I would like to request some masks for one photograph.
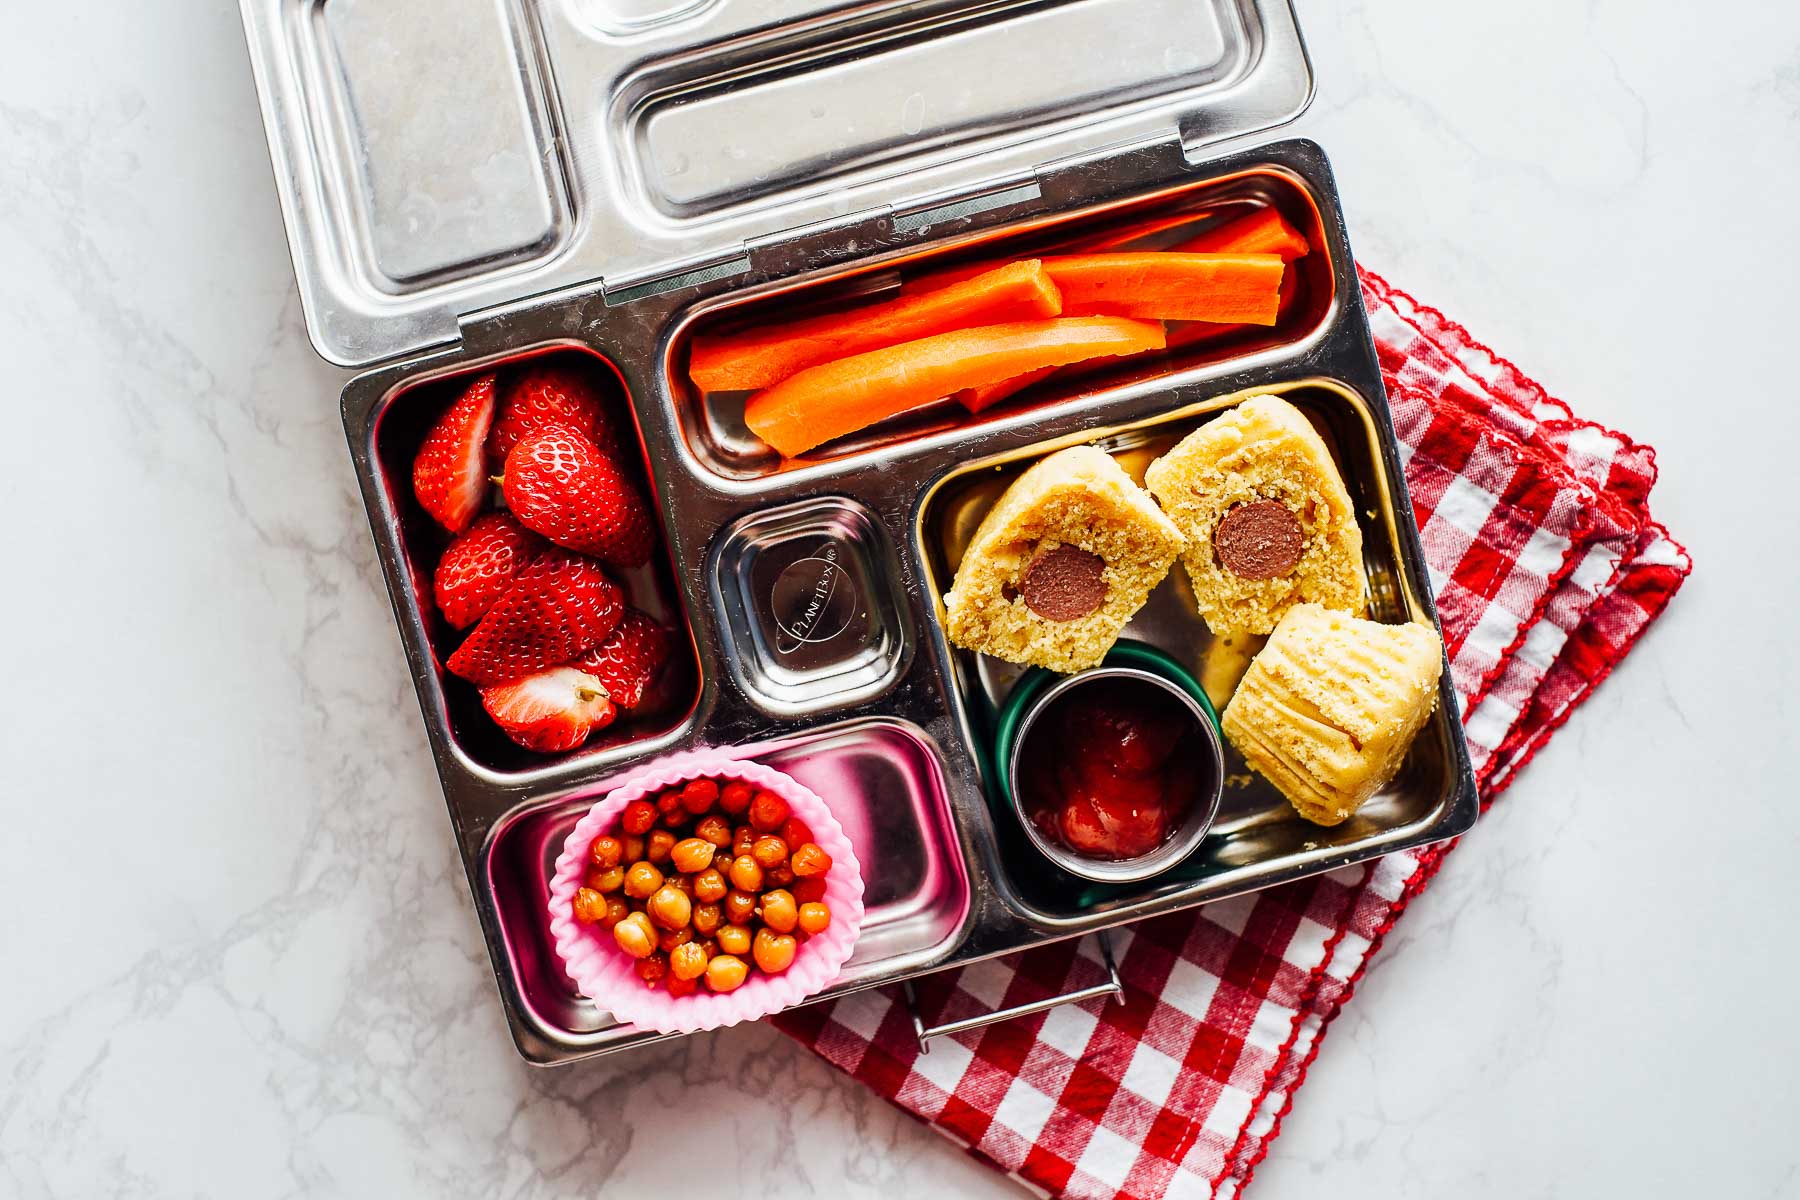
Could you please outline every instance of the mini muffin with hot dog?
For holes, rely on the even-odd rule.
[[[1259,395],[1199,427],[1147,468],[1144,483],[1188,540],[1183,557],[1199,614],[1217,635],[1269,634],[1291,607],[1313,602],[1336,612],[1360,616],[1368,603],[1368,585],[1362,561],[1362,537],[1347,489],[1321,436],[1294,406],[1274,395]]]
[[[1069,673],[1098,664],[1183,549],[1182,533],[1110,455],[1092,446],[1076,446],[1052,454],[1020,474],[983,519],[966,550],[945,603],[947,636],[958,646],[1013,662]]]

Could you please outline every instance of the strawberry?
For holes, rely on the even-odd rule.
[[[483,514],[445,550],[434,575],[434,592],[438,606],[451,626],[461,629],[473,624],[504,594],[511,582],[547,544],[540,536],[524,528],[507,513],[494,512]]]
[[[553,361],[525,367],[505,389],[486,446],[488,464],[493,473],[500,473],[513,446],[526,434],[557,424],[566,424],[587,437],[612,458],[619,454],[619,432],[605,400],[585,372]]]
[[[542,553],[516,578],[445,664],[452,673],[479,685],[509,682],[569,662],[611,634],[622,614],[621,592],[594,561],[554,547]]]
[[[413,486],[420,504],[436,521],[453,532],[461,532],[469,526],[482,505],[488,483],[483,448],[494,417],[496,376],[491,373],[477,377],[437,420],[422,443],[413,463]]]
[[[558,666],[511,682],[481,688],[482,705],[513,741],[529,749],[547,753],[566,751],[580,745],[594,731],[614,722],[619,710],[599,681],[576,668]]]
[[[573,665],[599,679],[619,706],[626,709],[635,709],[642,703],[646,690],[672,657],[674,646],[670,632],[647,615],[629,608],[609,637],[577,659]]]
[[[555,425],[525,435],[515,444],[505,463],[504,486],[505,501],[520,523],[556,543],[625,569],[643,566],[649,559],[654,541],[649,512],[640,494],[611,460],[586,437],[566,426]]]

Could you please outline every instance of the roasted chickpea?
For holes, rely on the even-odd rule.
[[[720,870],[710,867],[694,876],[694,897],[703,903],[715,903],[725,898],[729,889],[729,885]]]
[[[600,922],[602,927],[610,930],[630,914],[630,908],[622,896],[615,894],[607,897],[605,915]]]
[[[642,913],[632,913],[615,925],[612,932],[619,947],[634,958],[644,958],[656,951],[656,936],[648,917]]]
[[[808,902],[798,907],[797,922],[800,930],[809,935],[820,933],[830,926],[831,916],[828,906],[822,902]]]
[[[750,854],[735,858],[727,872],[727,876],[734,888],[747,892],[756,892],[762,887],[764,870]]]
[[[673,812],[659,815],[659,824],[669,831],[674,832],[692,819],[684,810],[678,808]]]
[[[809,842],[797,849],[791,858],[791,866],[796,876],[804,877],[822,876],[833,865],[829,854],[816,844]]]
[[[729,815],[736,816],[746,811],[752,800],[755,790],[746,782],[733,780],[725,784],[720,793],[718,806]]]
[[[705,972],[709,957],[698,943],[689,942],[674,949],[670,954],[670,966],[672,974],[678,979],[687,980],[695,979]]]
[[[788,856],[788,845],[779,836],[767,835],[757,839],[752,846],[751,855],[758,864],[766,870],[774,867],[785,861]]]
[[[665,884],[646,900],[646,910],[654,922],[668,930],[677,930],[687,925],[691,918],[691,902],[689,897],[673,886]]]
[[[721,953],[744,955],[750,951],[752,940],[751,932],[747,926],[727,925],[720,929],[717,936],[717,942]]]
[[[636,972],[645,982],[653,987],[662,983],[669,973],[669,961],[666,955],[659,952],[640,959],[636,966]]]
[[[733,991],[743,983],[748,973],[748,967],[741,959],[729,954],[723,954],[714,958],[708,963],[706,971],[706,983],[712,991],[722,993]]]
[[[665,953],[671,953],[680,946],[692,942],[694,937],[692,928],[687,925],[675,930],[662,932],[659,936],[657,945],[659,950]]]
[[[623,885],[624,894],[634,899],[646,899],[664,885],[664,874],[648,861],[641,861],[634,864],[626,873]]]
[[[621,826],[626,834],[641,835],[648,833],[655,823],[658,815],[656,807],[646,800],[634,800],[627,805],[621,817]],[[628,852],[625,857],[631,857]]]
[[[645,840],[641,835],[628,835],[621,839],[623,850],[622,863],[629,864],[641,860],[645,857],[646,846]]]
[[[647,837],[647,845],[646,856],[649,861],[659,866],[667,864],[670,860],[676,839],[672,833],[662,828],[650,833]]]
[[[793,884],[791,889],[797,902],[802,905],[822,901],[826,892],[826,882],[823,877],[799,878]]]
[[[751,825],[758,833],[773,833],[790,817],[790,807],[786,801],[773,792],[763,790],[757,792],[750,804],[748,816]]]
[[[765,872],[765,884],[771,887],[784,888],[793,884],[795,877],[790,864],[785,861]]]
[[[692,913],[692,924],[697,933],[703,936],[709,936],[716,932],[724,922],[723,912],[717,903],[703,903],[694,906]]]
[[[618,892],[623,883],[625,871],[622,865],[615,865],[609,868],[603,869],[597,868],[589,871],[584,881],[585,886],[604,893]]]
[[[660,814],[664,816],[681,812],[682,808],[680,792],[671,790],[658,796],[655,803]]]
[[[691,898],[693,897],[693,876],[679,873],[675,873],[667,878],[666,882]]]
[[[777,933],[769,929],[761,929],[754,935],[752,955],[756,965],[767,973],[774,974],[784,971],[791,965],[798,947],[796,939],[788,934]]]
[[[719,798],[720,790],[717,781],[712,779],[695,779],[687,782],[682,790],[680,800],[686,811],[694,816],[698,816],[707,812]]]
[[[781,826],[780,835],[790,848],[799,846],[814,840],[812,831],[805,821],[797,817],[790,816]]]
[[[704,840],[716,848],[725,848],[731,844],[732,834],[730,824],[722,817],[714,814],[702,818],[697,824],[694,832],[696,836]]]
[[[740,825],[734,830],[731,854],[735,857],[750,853],[756,836],[755,831],[748,825]]]
[[[721,952],[719,942],[714,938],[698,939],[694,944],[699,945],[706,954],[709,960]]]
[[[736,926],[746,925],[754,919],[757,906],[757,897],[749,892],[734,890],[727,895],[724,904],[724,914],[729,924]]]
[[[582,887],[577,890],[572,905],[572,911],[577,920],[586,923],[597,923],[605,918],[607,907],[607,901],[603,893],[591,887]]]
[[[676,843],[671,852],[671,860],[676,870],[685,873],[695,873],[707,869],[713,857],[715,848],[710,842],[698,837],[692,837]]]
[[[771,929],[781,933],[792,932],[797,922],[797,906],[791,893],[781,888],[762,894],[760,912],[763,923]]]
[[[698,990],[699,979],[683,979],[671,973],[668,977],[663,980],[663,986],[669,995],[678,997],[692,995]]]
[[[619,839],[608,835],[601,835],[594,840],[590,849],[590,856],[594,865],[603,869],[615,867],[621,863],[623,855],[623,846]]]

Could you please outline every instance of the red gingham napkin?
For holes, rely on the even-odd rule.
[[[1070,1005],[933,1042],[929,1055],[919,1055],[908,1010],[897,989],[872,990],[777,1017],[784,1031],[986,1160],[1042,1192],[1085,1199],[1237,1194],[1251,1178],[1327,1029],[1385,934],[1451,847],[1403,853],[1304,882],[1138,923],[1111,936],[1125,990],[1123,1001]],[[1691,568],[1686,553],[1648,513],[1655,453],[1620,434],[1585,421],[1441,315],[1365,271],[1362,280],[1483,802],[1490,803],[1665,608]],[[933,976],[916,988],[922,1017],[934,1024],[1072,990],[1104,979],[1094,940],[1084,938]]]

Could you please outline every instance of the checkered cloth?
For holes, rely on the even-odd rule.
[[[896,989],[874,990],[781,1015],[782,1029],[989,1163],[1043,1192],[1072,1198],[1233,1197],[1249,1183],[1323,1038],[1386,933],[1451,847],[1402,853],[1307,881],[1138,923],[1112,936],[1125,991],[1123,1002],[1088,1002],[934,1041],[929,1055],[919,1055],[907,1007]],[[1585,421],[1451,322],[1370,273],[1362,281],[1484,804],[1489,803],[1623,656],[1672,597],[1691,568],[1686,553],[1648,513],[1655,454],[1624,436]],[[921,1016],[934,1024],[1065,992],[1105,978],[1094,940],[1084,938],[933,976],[917,987]]]

